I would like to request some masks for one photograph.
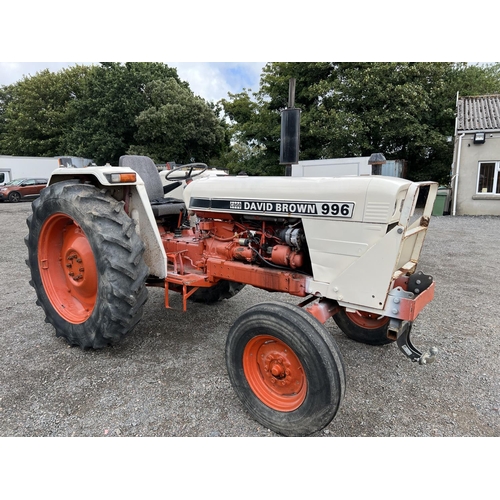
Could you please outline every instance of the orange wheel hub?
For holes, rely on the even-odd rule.
[[[298,408],[304,401],[307,391],[307,380],[302,366],[297,356],[288,345],[276,338],[268,335],[259,335],[250,340],[243,351],[243,369],[247,380],[252,390],[261,401],[272,409],[285,412],[289,412]]]
[[[72,218],[65,214],[58,213],[50,216],[45,222],[40,232],[38,247],[38,260],[40,272],[44,289],[52,305],[63,319],[76,325],[85,322],[91,315],[96,303],[98,284],[98,274],[94,256],[89,242],[84,232]]]

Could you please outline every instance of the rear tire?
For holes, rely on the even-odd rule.
[[[278,433],[289,436],[304,436],[319,431],[331,422],[339,408],[345,392],[345,372],[341,354],[333,338],[323,325],[311,315],[298,307],[284,303],[263,303],[250,308],[238,318],[230,330],[226,344],[226,364],[230,380],[237,395],[251,416],[264,426]]]
[[[390,317],[380,317],[359,311],[353,312],[347,312],[343,307],[333,318],[337,325],[347,337],[358,342],[370,345],[379,346],[392,343],[394,340],[387,337]]]
[[[242,290],[245,286],[245,284],[238,283],[225,280],[221,280],[211,287],[206,288],[204,287],[198,289],[189,299],[194,302],[208,304],[213,304],[224,299],[228,299],[234,296]]]
[[[27,219],[29,233],[25,239],[29,255],[27,263],[31,270],[31,285],[36,289],[37,303],[45,311],[46,321],[54,326],[57,335],[66,339],[69,344],[89,348],[100,348],[117,343],[132,330],[141,319],[143,306],[147,299],[146,281],[148,269],[143,260],[144,245],[135,231],[135,224],[124,211],[123,204],[92,185],[84,185],[74,181],[58,182],[44,189],[39,197],[32,204],[33,213]]]

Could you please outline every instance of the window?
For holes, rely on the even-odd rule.
[[[477,194],[500,194],[500,181],[499,177],[500,167],[500,161],[495,162],[480,162],[479,165],[478,175]]]

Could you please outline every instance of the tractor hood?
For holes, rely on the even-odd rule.
[[[187,186],[184,192],[184,200],[190,211],[214,213],[227,213],[258,216],[270,216],[312,218],[343,219],[355,222],[390,223],[398,219],[402,204],[411,181],[399,178],[378,176],[326,177],[267,177],[230,176],[219,178],[203,178],[194,181]]]

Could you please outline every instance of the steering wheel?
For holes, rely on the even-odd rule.
[[[169,171],[165,176],[165,180],[185,180],[194,178],[198,176],[204,172],[209,167],[203,163],[191,163],[184,165],[175,168]],[[168,179],[172,174],[177,171],[188,168],[189,166],[189,170],[186,174],[184,178]],[[197,172],[193,175],[191,175],[193,170],[196,167],[202,167],[202,170]]]

